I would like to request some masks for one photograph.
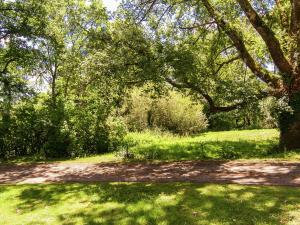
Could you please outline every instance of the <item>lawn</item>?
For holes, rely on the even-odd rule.
[[[300,160],[300,150],[278,153],[273,150],[278,144],[279,132],[274,129],[262,129],[260,130],[226,131],[222,132],[208,132],[193,136],[178,136],[167,133],[156,132],[150,131],[138,133],[129,133],[126,138],[135,144],[130,149],[135,158],[132,160],[139,161],[151,160],[162,161],[187,160],[216,160],[223,159],[227,160],[242,159],[247,159]],[[120,155],[113,152],[105,154],[71,159],[47,160],[48,161],[81,162],[115,162],[122,161]],[[26,157],[28,158],[19,158],[9,162],[17,163],[41,161],[34,158]]]
[[[130,150],[139,158],[165,160],[186,160],[221,159],[251,159],[255,158],[286,157],[286,156],[282,154],[280,155],[270,154],[270,150],[278,144],[278,138],[279,134],[277,130],[271,129],[266,129],[262,130],[227,131],[223,132],[209,132],[190,137],[182,137],[169,134],[148,132],[140,133],[130,133],[127,138],[134,140],[136,140],[137,145]],[[296,157],[295,153],[288,156],[291,157]]]
[[[226,131],[220,132],[208,132],[193,136],[178,136],[167,133],[156,132],[150,131],[138,133],[129,133],[125,139],[130,140],[135,144],[128,150],[135,156],[134,160],[155,160],[159,161],[202,160],[219,160],[249,159],[300,160],[300,150],[296,150],[287,152],[281,152],[279,153],[273,150],[278,145],[279,133],[277,129],[262,129],[260,130]],[[72,159],[71,161],[84,162],[98,162],[121,161],[122,159],[115,153],[108,153],[106,154],[83,158]]]
[[[232,185],[178,183],[100,183],[72,184],[13,185],[6,185],[0,186],[0,225],[25,224],[126,224],[130,225],[139,224],[189,225],[196,224],[243,224],[247,225],[254,224],[300,224],[300,188]],[[210,132],[191,137],[181,137],[163,133],[146,132],[142,133],[131,133],[127,136],[127,140],[133,140],[136,145],[129,149],[134,155],[136,160],[166,160],[239,159],[289,159],[293,160],[300,159],[300,153],[296,151],[278,154],[272,153],[271,149],[278,144],[278,132],[274,130],[253,130],[245,131]],[[121,161],[121,158],[114,153],[109,153],[104,155],[68,160],[64,162],[98,162]],[[24,162],[23,158],[13,162]],[[29,163],[33,159],[27,159]]]
[[[204,224],[243,224],[247,225],[254,224],[300,224],[300,189],[284,187],[265,187],[230,185],[217,185],[209,184],[201,185],[185,183],[154,184],[146,183],[103,183],[101,184],[67,184],[4,186],[0,186],[0,221],[1,225],[28,224],[116,224],[120,225],[147,224],[181,225]]]

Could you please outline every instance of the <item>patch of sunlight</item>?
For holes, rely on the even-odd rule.
[[[112,211],[118,209],[124,208],[125,206],[125,204],[117,202],[105,202],[107,203],[102,203],[101,206],[102,207],[97,210],[100,212],[105,212]]]
[[[206,188],[201,187],[201,188],[196,189],[200,194],[205,195],[223,196],[228,190],[227,186],[220,186],[222,185],[217,186],[213,184],[209,184],[204,187]]]
[[[248,200],[247,201],[252,199],[255,198],[255,194],[252,192],[245,192],[241,194],[239,194],[241,195],[236,197],[242,199],[244,200]]]
[[[287,216],[288,220],[286,224],[289,225],[299,225],[300,223],[300,204],[297,210],[294,210],[287,212]]]
[[[266,207],[271,208],[275,206],[276,204],[277,203],[273,200],[267,200],[264,205]]]
[[[127,208],[126,208],[129,213],[136,213],[145,212],[149,211],[153,209],[153,205],[144,201],[141,201],[137,202],[137,203],[133,205],[133,204],[127,206]]]
[[[165,206],[176,205],[180,199],[180,196],[183,194],[181,193],[177,193],[172,195],[160,194],[158,197],[155,201],[155,203],[161,205],[161,206]]]
[[[147,224],[148,219],[147,218],[146,216],[139,216],[136,221],[138,225],[139,224]]]
[[[100,163],[121,161],[121,157],[120,159],[115,153],[104,153],[106,154],[92,156],[84,157],[79,157],[74,159],[68,160],[61,160],[62,162],[71,163],[75,163],[73,162],[80,163]]]

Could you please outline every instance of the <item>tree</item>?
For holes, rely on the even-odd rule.
[[[24,1],[20,0],[14,1],[7,1],[1,0],[0,3],[0,100],[1,98],[0,107],[1,114],[0,115],[0,157],[7,150],[5,147],[5,137],[10,135],[11,129],[11,116],[12,106],[17,99],[24,97],[33,92],[27,88],[26,81],[25,83],[27,68],[32,65],[34,60],[39,53],[34,44],[41,39],[45,38],[44,28],[45,20],[45,10],[42,1]]]
[[[108,17],[100,0],[94,0],[90,1],[80,0],[69,1],[65,0],[44,1],[36,0],[18,0],[14,1],[1,1],[1,28],[0,68],[1,72],[0,83],[0,120],[0,157],[8,157],[37,154],[52,157],[72,156],[84,154],[105,152],[116,146],[124,133],[121,128],[122,122],[117,123],[110,118],[116,115],[115,110],[122,95],[125,85],[123,73],[126,68],[123,49],[124,36],[119,36],[120,26],[115,31],[113,23],[109,24]],[[34,83],[37,78],[42,84]],[[31,94],[28,89],[34,89]],[[113,129],[118,129],[123,132],[118,132]],[[29,96],[24,100],[23,96]]]
[[[222,30],[226,35],[238,54],[239,58],[255,76],[264,86],[268,94],[285,100],[288,107],[284,110],[280,112],[279,121],[280,129],[281,133],[280,138],[280,148],[285,149],[300,148],[300,34],[300,1],[296,0],[261,1],[236,0],[218,1],[219,0],[181,1],[141,0],[133,3],[127,2],[125,8],[134,9],[134,16],[141,22],[147,20],[150,27],[165,22],[164,29],[170,27],[175,30],[175,27],[189,27],[189,29],[197,29],[206,30],[206,32],[213,32],[217,30]],[[177,42],[179,38],[183,36],[182,32],[172,33],[168,34],[172,36],[173,42]],[[263,43],[263,52],[259,51],[257,47],[262,45]],[[209,102],[211,98],[203,96]],[[269,68],[275,67],[274,72]],[[165,24],[173,24],[171,27]],[[255,38],[259,35],[259,39]]]

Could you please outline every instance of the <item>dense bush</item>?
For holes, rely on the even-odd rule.
[[[46,141],[46,126],[47,124],[44,117],[42,117],[41,111],[36,109],[33,101],[27,101],[16,105],[11,111],[11,115],[8,121],[2,118],[0,125],[0,153],[1,157],[9,157],[17,155],[23,155],[38,154],[41,149]]]
[[[127,113],[125,117],[129,128],[134,131],[141,131],[150,128],[157,128],[179,134],[191,134],[203,131],[208,126],[206,116],[202,113],[202,106],[193,102],[191,99],[180,94],[180,93],[171,91],[168,95],[157,98],[151,98],[151,94],[145,93],[140,89],[134,91],[127,100],[126,107],[126,111]]]
[[[149,94],[145,93],[143,93],[140,89],[136,89],[131,92],[131,93],[125,102],[125,120],[128,126],[131,131],[141,131],[146,129],[150,127],[151,125],[151,111],[153,107],[153,105],[154,99],[150,98]]]
[[[128,126],[131,131],[142,131],[150,128],[154,129],[158,128],[162,130],[169,131],[180,134],[191,134],[199,132],[207,128],[207,127],[211,130],[253,129],[268,128],[277,128],[277,122],[276,113],[275,111],[277,103],[276,99],[272,98],[267,98],[243,108],[229,112],[213,114],[207,119],[204,113],[202,112],[203,106],[177,92],[172,91],[167,95],[156,97],[152,92],[148,92],[143,89],[134,89],[125,102],[125,120]]]
[[[201,109],[201,105],[193,103],[190,99],[182,97],[180,94],[173,92],[170,95],[157,101],[155,105],[156,106],[153,111],[153,124],[158,127],[164,129],[177,133],[182,134],[191,134],[200,132],[204,130],[207,126],[207,121],[206,116],[202,113]]]
[[[9,158],[17,156],[24,156],[33,155],[41,157],[65,157],[85,155],[105,152],[117,149],[122,143],[122,139],[126,134],[127,130],[124,122],[113,114],[109,114],[99,111],[100,105],[96,106],[91,104],[80,108],[73,101],[65,102],[59,100],[55,108],[51,107],[51,101],[46,96],[33,100],[23,101],[15,105],[11,110],[11,115],[10,120],[0,123],[0,158]],[[102,109],[106,106],[102,104]]]

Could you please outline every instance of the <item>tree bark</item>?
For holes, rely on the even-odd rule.
[[[203,3],[210,15],[214,18],[216,22],[226,33],[233,43],[240,54],[240,56],[255,75],[275,90],[273,94],[279,94],[280,97],[284,93],[289,95],[289,101],[288,103],[292,112],[288,111],[281,113],[279,117],[280,133],[280,148],[288,150],[300,148],[300,82],[299,63],[300,61],[298,56],[299,54],[300,27],[299,23],[300,19],[300,5],[299,0],[291,0],[292,4],[292,11],[291,32],[296,40],[296,47],[292,54],[294,58],[292,64],[285,58],[279,42],[276,38],[273,32],[264,22],[250,4],[248,0],[237,0],[242,9],[245,13],[253,27],[255,28],[265,42],[274,63],[278,68],[284,78],[281,80],[272,76],[261,67],[249,53],[242,38],[235,29],[232,29],[228,23],[223,18],[212,6],[208,0],[202,0]]]
[[[249,20],[252,25],[260,35],[264,41],[275,64],[282,73],[283,74],[288,76],[291,77],[293,73],[293,67],[285,57],[279,42],[274,33],[265,23],[255,10],[252,7],[248,0],[238,0],[238,2],[240,6],[245,13]]]
[[[243,39],[235,29],[230,26],[230,25],[223,17],[220,13],[216,11],[214,7],[210,4],[209,0],[202,0],[202,2],[210,15],[215,21],[218,25],[218,26],[222,28],[233,43],[235,47],[238,51],[241,58],[245,63],[247,66],[253,73],[255,75],[261,80],[267,84],[271,87],[275,89],[281,89],[281,81],[277,78],[255,61],[255,60],[248,51],[245,44]]]
[[[291,111],[286,111],[281,113],[279,117],[280,137],[280,149],[283,150],[300,149],[300,92],[291,95],[289,101],[289,106],[291,107]]]

